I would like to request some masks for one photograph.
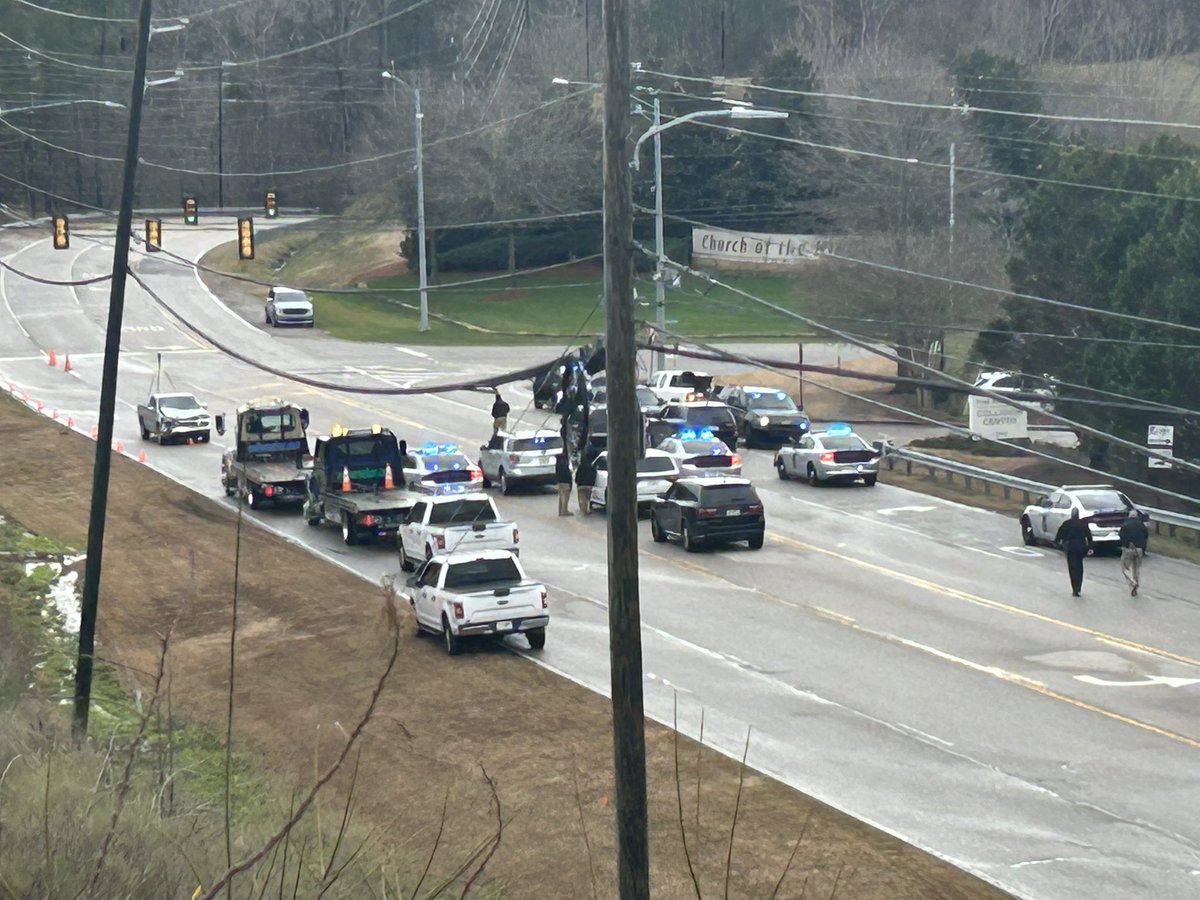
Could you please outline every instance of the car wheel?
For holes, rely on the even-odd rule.
[[[695,552],[700,548],[692,535],[690,527],[685,523],[682,528],[682,543],[683,547],[686,552]]]
[[[231,486],[227,479],[223,475],[222,480],[222,484],[225,494],[227,497],[236,495],[236,485]]]
[[[863,480],[865,485],[868,487],[874,486],[877,482],[877,475],[866,475]]]
[[[511,488],[511,486],[508,480],[506,472],[502,469],[499,470],[499,484],[500,490],[503,495],[509,495]]]
[[[812,486],[819,486],[820,482],[817,472],[814,466],[810,463],[807,468],[807,473],[808,483]]]
[[[545,644],[545,627],[532,629],[525,632],[531,650],[538,651],[544,648]]]
[[[149,440],[151,437],[149,430],[143,425],[140,426],[142,440]]]
[[[764,543],[764,533],[761,532],[748,540],[748,545],[751,550],[758,550],[762,548]]]
[[[650,516],[651,526],[651,532],[654,542],[658,543],[662,543],[667,540],[667,536],[660,526],[657,518],[652,512]]]
[[[482,487],[486,488],[490,488],[493,484],[486,474],[486,472],[483,468],[482,461],[479,461],[479,467],[481,472],[482,482]]]
[[[1032,529],[1031,523],[1025,516],[1020,521],[1021,532],[1023,543],[1027,546],[1032,546],[1036,545],[1037,541]]]
[[[752,434],[749,425],[743,422],[741,429],[741,437],[744,445],[749,449],[752,445]]]
[[[776,456],[775,466],[779,479],[785,481],[790,479],[788,472],[787,474],[786,466],[782,458]]]
[[[447,618],[443,614],[442,621],[442,627],[443,641],[446,651],[449,656],[454,656],[459,654],[461,649],[461,643],[458,637],[454,635],[451,629]]]
[[[258,494],[251,488],[247,488],[245,494],[247,507],[251,509],[255,509],[259,502]]]
[[[412,571],[414,568],[412,561],[408,558],[402,541],[398,541],[399,545],[398,551],[399,567],[401,571]]]
[[[207,431],[201,432],[198,439],[200,443],[209,443],[211,440],[211,431]]]
[[[270,325],[272,324],[269,309],[265,309],[264,314],[265,324]]]
[[[345,545],[351,545],[357,543],[358,537],[355,526],[349,513],[344,513],[342,521],[342,534]]]

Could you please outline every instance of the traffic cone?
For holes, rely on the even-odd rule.
[[[143,449],[138,452],[137,461],[140,463],[146,463],[148,458],[146,451]]]
[[[348,467],[343,467],[343,475],[341,489],[344,492],[348,492],[352,490],[350,476],[348,471]]]
[[[29,401],[29,393],[27,390],[22,392],[22,399],[25,403]]]
[[[64,372],[68,372],[72,371],[72,365],[68,354],[66,354],[64,364]]]
[[[390,490],[395,487],[394,482],[392,468],[389,462],[385,467],[384,482],[384,490]]]
[[[51,418],[54,420],[58,420],[59,416],[59,412],[56,407],[52,411]]]
[[[10,393],[11,394],[15,394],[15,386],[12,382],[8,382],[8,389]]]
[[[66,422],[67,427],[71,429],[75,429],[75,424],[74,420],[72,416],[68,415]]]
[[[90,430],[90,436],[92,440],[98,440],[98,426],[93,425]]]
[[[44,407],[44,402],[40,399],[36,401],[36,408],[39,413],[43,411]]]
[[[52,367],[57,367],[57,360],[55,351],[52,347],[49,351],[48,365]]]
[[[122,441],[118,440],[115,445],[114,448],[117,453],[125,453],[125,447]]]

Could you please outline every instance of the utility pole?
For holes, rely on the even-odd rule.
[[[640,445],[641,415],[635,392],[636,358],[632,280],[632,208],[629,135],[629,98],[631,90],[630,33],[630,0],[603,0],[603,15],[606,55],[604,107],[604,272],[609,430],[609,483],[607,524],[609,623],[619,895],[624,900],[649,900],[649,874],[642,653],[640,627],[636,485],[636,466]]]
[[[425,211],[425,198],[423,172],[423,130],[419,88],[413,88],[415,107],[415,136],[418,215],[418,240],[419,260],[418,264],[419,282],[419,318],[418,331],[423,332],[429,331],[428,304],[428,295]]]
[[[140,126],[151,18],[151,0],[142,0],[138,21],[137,44],[124,165],[122,195],[116,234],[99,408],[99,414],[84,578],[81,601],[81,618],[75,680],[73,733],[77,742],[86,741],[94,656],[94,646],[108,495],[121,332],[135,192]]]
[[[223,199],[223,91],[223,75],[224,61],[218,69],[218,107],[217,111],[218,127],[217,168],[218,175],[217,179],[218,195],[217,208],[223,210],[224,206]]]
[[[655,227],[655,246],[656,262],[655,275],[656,325],[660,347],[656,354],[656,369],[665,369],[665,354],[661,346],[666,325],[665,312],[664,262],[665,256],[663,183],[662,174],[660,97],[656,92],[653,101],[654,159]]]

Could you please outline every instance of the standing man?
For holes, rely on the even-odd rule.
[[[575,515],[568,509],[572,483],[572,472],[566,452],[564,450],[559,452],[556,458],[555,470],[557,485],[559,506],[558,513],[559,517]]]
[[[1070,517],[1061,525],[1056,534],[1055,542],[1065,550],[1073,597],[1079,597],[1082,589],[1083,573],[1083,561],[1088,552],[1091,540],[1090,529],[1087,523],[1080,519],[1078,509],[1073,508]]]
[[[575,475],[578,497],[578,505],[582,515],[587,516],[591,515],[591,497],[593,488],[596,482],[595,456],[592,448],[590,444],[583,449]]]
[[[493,437],[502,431],[507,431],[507,418],[510,411],[510,407],[508,403],[504,401],[497,388],[494,392],[495,398],[491,410],[491,414],[493,418]]]
[[[1137,597],[1140,577],[1140,568],[1148,541],[1149,532],[1136,509],[1131,509],[1128,517],[1119,530],[1119,540],[1121,548],[1121,570],[1131,589],[1131,596]]]

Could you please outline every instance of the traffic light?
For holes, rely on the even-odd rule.
[[[186,225],[198,225],[198,206],[195,197],[189,196],[184,198],[184,220]]]
[[[162,224],[160,219],[145,219],[145,239],[147,252],[156,252],[161,250],[161,230]]]
[[[277,199],[276,192],[272,190],[265,193],[264,208],[265,213],[268,218],[274,218],[278,216]]]
[[[245,260],[254,258],[254,243],[253,222],[253,218],[238,218],[238,249],[239,259]]]
[[[53,248],[57,250],[62,250],[69,249],[70,244],[69,223],[68,216],[59,214],[53,216]]]

